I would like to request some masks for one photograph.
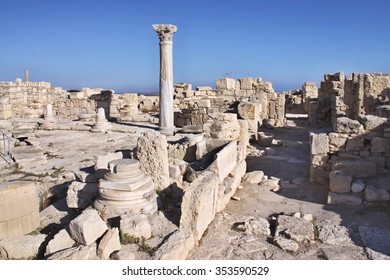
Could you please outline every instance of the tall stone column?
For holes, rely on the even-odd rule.
[[[153,25],[153,29],[157,32],[160,40],[160,80],[159,101],[160,105],[159,122],[160,132],[165,135],[173,135],[175,129],[174,122],[173,99],[173,94],[174,90],[173,83],[173,61],[172,57],[173,41],[173,33],[177,32],[177,27],[173,25],[167,24],[163,24],[159,25]]]

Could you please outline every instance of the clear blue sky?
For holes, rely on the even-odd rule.
[[[65,89],[79,89],[83,87],[100,87],[114,89],[118,92],[128,92],[153,91],[158,89],[159,69],[159,47],[157,35],[151,24],[168,23],[177,25],[178,30],[174,37],[174,82],[187,82],[196,85],[215,86],[215,79],[229,73],[235,78],[248,76],[261,77],[272,82],[277,91],[300,88],[304,81],[316,81],[318,85],[324,74],[342,71],[347,74],[354,72],[379,72],[390,73],[390,1],[329,0],[325,1],[303,0],[243,0],[239,1],[221,0],[160,0],[112,1],[86,0],[47,1],[41,0],[0,0],[0,81],[13,81],[17,77],[24,78],[24,69],[30,69],[30,80],[51,82],[53,86],[59,86]]]

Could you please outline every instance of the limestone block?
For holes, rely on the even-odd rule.
[[[364,149],[364,138],[362,137],[351,137],[353,138],[348,138],[346,146],[346,150],[347,152],[354,151],[360,151]]]
[[[348,229],[346,227],[337,225],[319,225],[318,228],[319,238],[321,242],[326,244],[333,245],[343,245],[347,243],[347,244],[351,242],[351,238],[350,238]]]
[[[211,172],[205,171],[193,182],[191,183],[190,187],[186,188],[182,201],[182,207],[181,205],[182,213],[180,223],[180,228],[184,230],[192,232],[196,241],[199,241],[210,223],[213,221],[216,213],[216,205],[217,193],[219,182],[218,176]]]
[[[312,155],[323,154],[327,154],[329,151],[329,138],[327,134],[323,133],[318,134],[312,133],[310,133],[310,141],[311,153]]]
[[[243,90],[251,90],[253,87],[253,78],[243,78],[239,79],[240,83],[240,89]]]
[[[195,88],[197,89],[195,90],[200,91],[212,91],[212,87],[208,86],[199,86]]]
[[[386,189],[380,187],[376,187],[369,185],[365,188],[364,193],[364,197],[366,201],[371,202],[375,202],[386,201],[390,200],[390,195]]]
[[[233,141],[228,144],[220,151],[215,155],[214,161],[206,170],[211,171],[217,175],[221,183],[223,181],[225,177],[227,177],[236,165],[237,155],[237,141]]]
[[[108,163],[113,160],[122,159],[123,157],[123,156],[122,152],[117,152],[115,153],[108,153],[104,155],[99,155],[94,157],[95,161],[95,165],[94,168],[95,172],[99,172],[100,170],[107,171],[108,171]]]
[[[70,222],[69,226],[71,237],[75,240],[80,244],[88,246],[93,243],[99,238],[103,235],[108,228],[105,222],[102,220],[97,211],[91,208],[84,210],[80,215]]]
[[[7,259],[22,260],[34,259],[38,256],[40,248],[45,240],[47,236],[44,234],[39,234],[37,235],[31,235],[17,236],[6,238],[0,241],[0,252],[1,256]]]
[[[365,188],[366,186],[364,182],[360,180],[356,180],[358,181],[354,181],[351,186],[351,190],[353,193],[357,193],[362,192]]]
[[[121,218],[120,225],[120,229],[122,233],[133,237],[139,238],[144,237],[142,238],[149,239],[151,236],[151,226],[146,215],[144,214],[128,214],[126,215],[122,215]]]
[[[219,90],[227,89],[230,90],[234,90],[236,87],[236,80],[231,78],[220,78],[216,80],[216,89]]]
[[[365,130],[370,131],[374,130],[375,129],[380,128],[383,124],[387,122],[387,118],[380,117],[373,115],[360,115],[359,118],[360,121],[363,125]]]
[[[331,192],[328,193],[327,203],[330,204],[352,205],[361,205],[363,200],[362,199],[360,195],[352,194],[342,194]]]
[[[48,260],[99,260],[99,256],[98,258],[96,251],[97,250],[96,243],[94,243],[89,246],[85,246],[81,245],[77,247],[64,250],[58,252],[53,254],[49,257],[48,256]]]
[[[39,214],[39,200],[37,190],[35,184],[31,182],[23,182],[13,181],[15,182],[3,183],[0,187],[0,240],[7,237],[11,237],[29,233],[35,230],[40,225]]]
[[[69,185],[66,198],[67,204],[69,208],[75,208],[84,209],[92,205],[94,201],[98,196],[99,192],[98,193],[99,188],[97,183],[85,183],[74,181]]]
[[[185,230],[180,229],[172,234],[168,239],[156,252],[154,258],[158,260],[185,260],[191,250],[195,245],[195,241],[194,236],[191,231]]]
[[[285,234],[290,237],[293,241],[300,242],[314,240],[314,230],[313,225],[311,222],[304,219],[291,216],[283,215],[279,215],[277,221],[276,236]]]
[[[363,127],[358,121],[345,117],[340,117],[338,118],[337,119],[334,128],[335,131],[339,133],[344,133],[348,134],[353,133],[357,134],[357,133],[361,132],[361,131]]]
[[[150,174],[155,185],[158,190],[164,190],[170,185],[169,174],[168,151],[168,146],[167,142],[166,137],[158,132],[154,131],[147,131],[149,132],[144,132],[138,140],[137,147],[137,158],[139,159],[141,166],[141,170],[145,172],[146,174]]]
[[[367,177],[376,176],[377,174],[377,168],[375,163],[373,162],[362,160],[344,160],[342,161],[338,161],[332,164],[332,170],[336,170],[343,171],[350,173],[354,178],[363,178]]]
[[[246,173],[243,179],[244,182],[251,184],[256,184],[260,183],[263,178],[264,174],[264,172],[262,171],[254,171]]]
[[[108,260],[111,254],[112,253],[121,249],[121,247],[118,228],[112,228],[108,230],[99,243],[97,251],[97,255],[103,260]]]
[[[332,152],[337,152],[341,150],[344,150],[347,141],[347,137],[345,134],[333,133],[329,133],[328,138],[329,136],[329,142],[330,148]]]
[[[262,132],[258,132],[257,137],[258,144],[263,147],[267,147],[271,146],[273,141],[274,137],[272,134],[264,132],[260,131]]]
[[[276,236],[274,239],[275,244],[278,246],[283,250],[289,252],[297,252],[299,248],[299,244],[293,240],[285,238],[281,236]]]
[[[170,178],[175,178],[173,179],[180,178],[182,174],[181,173],[180,167],[178,165],[174,164],[170,164],[169,166],[169,170]]]
[[[66,229],[62,229],[56,234],[52,240],[51,239],[46,247],[45,257],[46,256],[47,256],[60,251],[73,247],[77,243],[70,236],[67,230]]]
[[[330,180],[330,189],[332,192],[339,193],[347,193],[351,191],[352,176],[350,173],[349,175],[347,171],[340,171],[336,170],[335,172],[334,170],[329,174]]]
[[[371,147],[370,149],[372,154],[374,155],[378,155],[383,154],[388,152],[390,148],[390,140],[385,138],[377,137],[373,137],[371,140]]]
[[[270,228],[270,224],[269,223],[266,219],[262,218],[257,218],[259,219],[249,219],[244,222],[244,224],[246,231],[252,234],[259,235],[265,235],[267,236],[271,234]]]

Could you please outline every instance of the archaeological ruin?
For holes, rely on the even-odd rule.
[[[100,88],[68,91],[45,82],[30,81],[28,70],[24,80],[0,82],[0,129],[2,133],[0,172],[0,259],[91,260],[252,259],[390,259],[390,90],[390,74],[372,73],[353,73],[349,77],[342,73],[326,74],[318,89],[315,82],[305,82],[300,89],[277,93],[270,82],[259,77],[217,78],[215,86],[194,86],[190,83],[173,83],[173,35],[178,29],[173,25],[152,25],[159,37],[160,53],[160,96],[147,96],[134,93],[117,93],[113,90]]]

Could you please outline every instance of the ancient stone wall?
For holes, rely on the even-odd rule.
[[[261,104],[258,119],[261,121],[266,121],[275,126],[283,126],[285,122],[285,94],[276,94],[271,83],[267,81],[262,81],[261,78],[242,78],[237,80],[230,78],[221,78],[216,80],[216,88],[215,90],[210,87],[198,87],[194,91],[191,84],[175,84],[174,104],[178,111],[175,115],[175,126],[180,127],[188,125],[202,125],[210,119],[210,114],[226,112],[236,112],[237,106],[240,102],[253,102]]]
[[[346,117],[340,117],[336,119],[334,129],[314,132],[310,133],[311,157],[311,161],[310,178],[312,182],[329,183],[330,189],[328,203],[360,204],[371,200],[364,192],[365,186],[369,186],[374,180],[377,187],[374,191],[382,187],[378,180],[383,175],[390,173],[390,119],[378,117],[373,115],[361,115],[357,121]],[[362,188],[357,188],[356,185],[363,186]]]
[[[313,126],[322,127],[334,126],[337,118],[343,116],[355,119],[360,115],[364,115],[368,114],[386,117],[390,116],[390,74],[372,73],[353,73],[352,76],[346,76],[342,73],[331,74],[325,75],[318,93],[318,102],[310,102],[309,111],[312,115],[317,115],[308,118],[317,119],[316,123],[312,123]]]

